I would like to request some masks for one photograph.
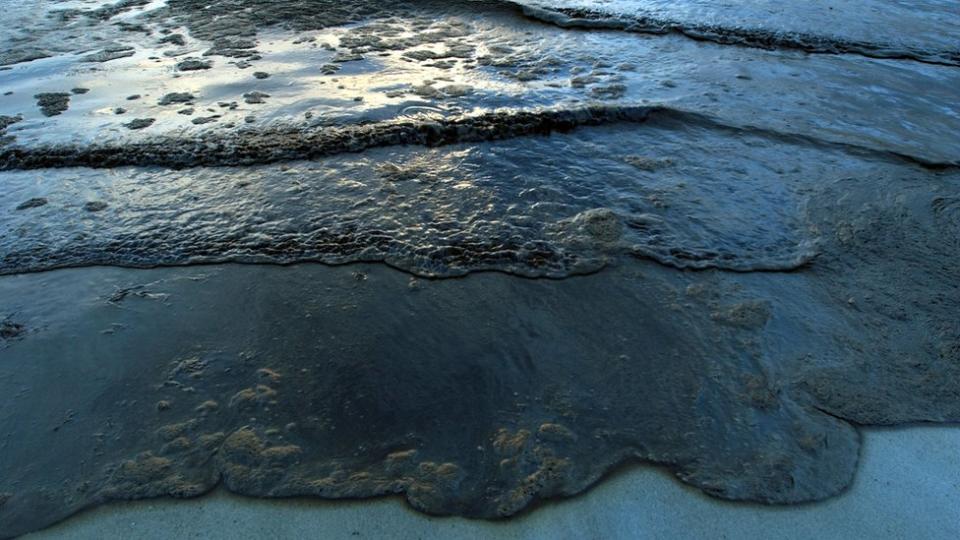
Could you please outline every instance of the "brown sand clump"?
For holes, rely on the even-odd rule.
[[[513,515],[530,504],[535,498],[547,498],[561,494],[572,481],[572,462],[562,454],[566,445],[576,440],[576,435],[563,425],[554,423],[545,423],[537,428],[536,437],[531,437],[530,432],[522,429],[512,433],[506,429],[499,430],[494,439],[494,447],[501,458],[499,464],[500,474],[507,479],[515,479],[508,483],[509,487],[497,500],[497,513],[502,516]]]
[[[109,499],[121,499],[130,500],[150,497],[169,496],[180,498],[195,497],[209,490],[209,486],[187,480],[178,472],[170,458],[156,456],[149,451],[139,454],[136,458],[122,462],[114,471],[108,483],[100,493],[100,496]]]
[[[277,391],[266,385],[260,384],[253,387],[246,388],[238,392],[231,397],[229,404],[232,408],[246,409],[264,406],[268,406],[276,403]]]
[[[234,432],[223,441],[218,456],[224,482],[230,489],[242,492],[261,494],[266,495],[286,474],[288,469],[296,464],[302,452],[301,448],[295,445],[269,446],[252,428],[246,427]]]

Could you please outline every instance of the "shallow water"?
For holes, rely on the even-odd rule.
[[[806,230],[798,212],[803,193],[816,187],[810,180],[828,175],[866,177],[895,173],[897,166],[882,161],[858,160],[839,150],[792,145],[789,161],[772,159],[783,146],[757,135],[731,138],[727,132],[667,121],[632,125],[588,128],[550,137],[524,137],[483,144],[456,144],[439,148],[391,147],[308,162],[296,161],[279,165],[181,170],[122,168],[10,172],[5,175],[11,206],[42,198],[46,205],[7,212],[2,223],[3,273],[91,264],[145,266],[234,260],[289,263],[308,259],[331,263],[381,260],[421,276],[453,276],[473,270],[501,270],[522,275],[558,277],[601,269],[608,259],[633,252],[675,267],[719,267],[739,270],[793,268],[815,256],[815,237]],[[901,174],[922,174],[915,165],[900,164]],[[84,205],[103,202],[106,208],[92,213]]]
[[[844,490],[856,470],[859,425],[960,420],[960,273],[960,91],[957,20],[949,3],[853,2],[432,2],[228,1],[0,2],[0,65],[0,497],[0,537],[46,526],[83,508],[116,499],[199,496],[220,484],[247,496],[353,498],[400,493],[419,511],[489,518],[511,516],[541,499],[579,494],[624,460],[662,463],[681,480],[722,498],[781,504],[823,499]]]
[[[859,0],[843,2],[816,0],[804,2],[760,0],[737,1],[687,0],[680,2],[669,0],[620,0],[599,2],[588,0],[520,0],[521,4],[553,8],[586,9],[621,17],[650,17],[689,25],[708,24],[729,28],[763,29],[773,34],[799,33],[827,38],[889,44],[891,49],[904,48],[927,50],[957,51],[960,26],[955,3],[948,0],[924,0],[919,2],[898,0]]]

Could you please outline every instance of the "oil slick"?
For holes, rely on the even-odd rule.
[[[580,494],[624,461],[649,461],[717,497],[782,504],[825,499],[843,490],[856,472],[860,425],[960,421],[960,272],[960,153],[956,53],[942,37],[957,30],[946,20],[899,40],[889,29],[923,27],[916,9],[868,37],[863,29],[888,15],[871,11],[844,33],[820,7],[789,3],[767,19],[742,20],[707,2],[534,2],[255,2],[126,0],[119,2],[27,2],[4,13],[0,86],[0,537],[29,532],[110,500],[198,496],[220,485],[247,496],[353,498],[398,494],[420,511],[494,519],[512,516],[546,499]]]

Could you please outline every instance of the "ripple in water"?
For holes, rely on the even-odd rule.
[[[180,171],[156,168],[80,169],[5,172],[10,209],[0,220],[1,272],[7,273],[99,264],[141,267],[230,261],[284,263],[308,260],[334,264],[358,261],[381,261],[418,275],[444,277],[482,270],[496,270],[532,277],[559,277],[595,271],[621,255],[634,254],[680,268],[722,268],[741,271],[793,269],[815,254],[815,239],[807,233],[797,211],[808,179],[866,174],[878,164],[855,159],[839,151],[789,146],[746,135],[734,140],[710,129],[687,126],[611,126],[581,129],[573,134],[522,138],[476,145],[452,145],[440,148],[390,147],[315,161],[243,168],[218,167]],[[26,201],[43,198],[48,204],[15,209]]]

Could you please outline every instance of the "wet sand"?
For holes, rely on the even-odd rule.
[[[439,539],[444,538],[482,539],[677,538],[807,538],[834,539],[857,538],[892,539],[910,538],[951,539],[960,536],[960,426],[865,429],[860,469],[848,491],[828,502],[781,508],[721,502],[677,483],[664,472],[646,465],[622,469],[581,497],[544,505],[528,514],[503,522],[472,521],[459,518],[436,518],[410,511],[401,501],[389,498],[362,502],[327,502],[300,499],[279,501],[237,497],[220,490],[198,500],[184,502],[157,500],[108,505],[82,514],[47,530],[24,537],[32,540],[126,538],[160,539],[175,536],[181,538],[237,539],[279,537]]]

